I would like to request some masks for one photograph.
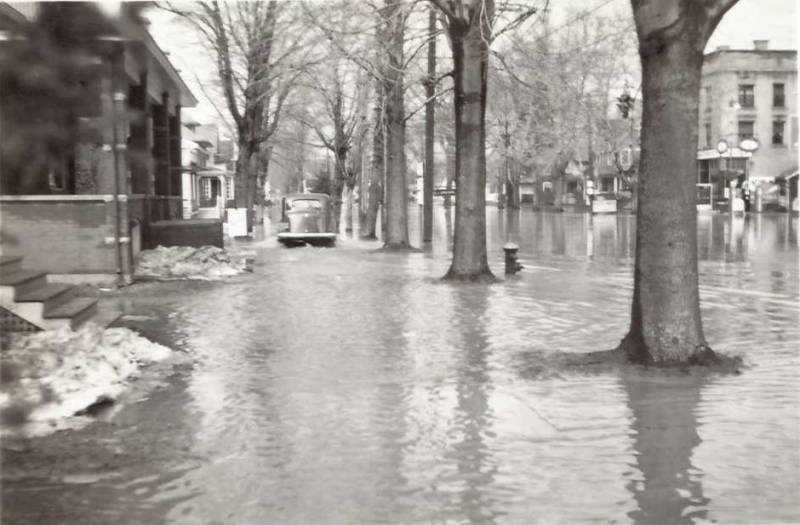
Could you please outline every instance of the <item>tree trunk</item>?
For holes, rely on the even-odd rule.
[[[334,175],[331,185],[331,210],[330,225],[332,232],[338,233],[340,223],[342,208],[342,197],[345,184],[345,172],[347,152],[343,147],[339,147],[335,155]]]
[[[401,249],[409,247],[409,240],[407,222],[408,194],[406,181],[405,142],[405,123],[391,117],[392,110],[387,107],[386,150],[386,235],[384,241],[384,248]]]
[[[387,53],[387,66],[384,71],[385,79],[386,155],[386,188],[385,197],[386,215],[384,249],[406,249],[410,247],[407,222],[408,190],[406,179],[404,94],[403,78],[404,56],[403,52],[404,38],[404,23],[401,3],[391,0],[386,0],[384,15],[387,26],[386,36],[389,41]]]
[[[453,189],[453,185],[455,177],[455,154],[452,142],[448,139],[444,139],[443,148],[445,152],[446,162],[446,182],[445,186],[448,191]],[[443,205],[448,208],[452,206],[452,200],[450,194],[445,194]]]
[[[423,242],[432,242],[433,204],[434,150],[435,114],[435,104],[434,100],[436,68],[436,14],[432,5],[429,12],[427,71],[426,94],[427,100],[425,110],[425,161],[423,179]]]
[[[254,181],[253,164],[252,160],[257,154],[256,148],[252,146],[251,142],[247,140],[240,140],[234,178],[235,186],[235,204],[237,208],[245,208],[249,210],[252,204],[253,195],[252,191],[255,185]]]
[[[696,158],[699,93],[703,52],[707,39],[724,13],[736,0],[720,1],[707,6],[672,0],[659,3],[634,4],[642,65],[643,118],[642,131],[642,148],[639,173],[633,304],[630,329],[620,346],[631,361],[664,365],[711,359],[713,355],[704,338],[699,303],[697,257],[696,179]]]
[[[255,212],[255,217],[254,219],[256,224],[262,224],[264,217],[264,207],[266,200],[265,186],[268,178],[269,166],[271,159],[272,149],[272,145],[266,145],[259,157],[256,181],[256,186],[254,194]]]
[[[385,165],[384,152],[384,138],[385,128],[383,114],[383,102],[384,98],[382,84],[376,91],[376,102],[374,110],[374,125],[371,164],[366,191],[362,194],[362,198],[367,197],[366,220],[360,224],[360,234],[363,239],[372,240],[377,239],[376,229],[380,205],[383,195],[383,182]]]
[[[485,114],[487,86],[488,44],[486,36],[489,32],[484,23],[466,24],[451,20],[449,26],[450,39],[452,44],[455,112],[456,144],[455,170],[456,174],[456,206],[453,257],[452,264],[445,278],[460,280],[480,280],[493,277],[487,261],[485,221],[485,184],[486,178],[485,145]],[[473,17],[483,20],[485,16]]]

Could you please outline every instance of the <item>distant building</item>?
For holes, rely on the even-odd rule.
[[[203,124],[190,120],[183,123],[184,131],[183,200],[184,218],[220,219],[224,218],[225,208],[232,206],[235,188],[231,153],[226,150],[232,141],[220,139],[218,124]],[[220,145],[227,151],[220,155]]]
[[[704,57],[700,98],[698,141],[698,204],[707,206],[727,200],[729,183],[735,180],[740,188],[753,187],[757,182],[773,180],[797,170],[798,159],[797,80],[797,50],[769,50],[767,40],[754,41],[754,49],[737,51],[722,46]],[[756,139],[759,148],[751,153],[747,151],[745,139]]]

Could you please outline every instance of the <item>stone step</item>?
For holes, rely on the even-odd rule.
[[[0,300],[15,300],[26,293],[47,285],[46,273],[32,270],[19,270],[9,273],[0,273]]]
[[[44,316],[44,328],[49,329],[54,328],[67,327],[75,329],[96,314],[97,310],[97,299],[86,297],[75,297],[63,304],[47,312]]]
[[[69,301],[73,297],[74,286],[62,283],[50,283],[25,293],[16,298],[16,302],[21,303],[42,303],[43,307],[42,310],[43,314]]]
[[[22,256],[6,255],[0,255],[0,274],[5,273],[12,273],[18,271],[22,269],[21,260],[22,262]]]

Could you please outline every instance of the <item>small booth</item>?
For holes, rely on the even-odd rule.
[[[738,147],[730,147],[724,139],[719,141],[717,148],[700,150],[697,154],[698,165],[697,184],[697,211],[709,211],[715,209],[726,208],[731,198],[740,198],[744,195],[732,195],[732,187],[738,188],[737,192],[747,187],[749,161],[758,145],[754,139],[743,139]]]

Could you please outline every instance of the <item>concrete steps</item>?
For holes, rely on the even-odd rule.
[[[64,328],[75,329],[97,314],[97,300],[93,298],[75,296],[75,288],[70,285],[55,283],[48,283],[46,273],[22,269],[22,257],[0,255],[0,323],[0,330],[5,331],[27,330],[31,324],[38,329],[49,330]]]

